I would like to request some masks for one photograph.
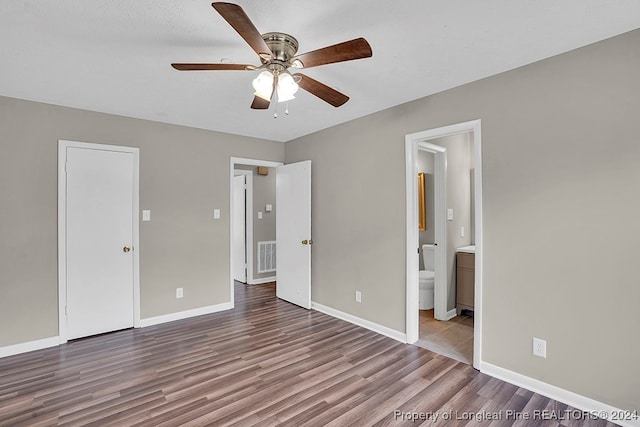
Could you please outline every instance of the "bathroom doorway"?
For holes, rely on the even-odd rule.
[[[406,136],[407,242],[407,343],[415,343],[480,368],[481,350],[482,222],[482,209],[480,120],[463,123],[426,131]],[[424,272],[418,274],[423,255],[422,244],[431,242],[420,241],[418,226],[418,206],[417,175],[419,171],[419,154],[426,151],[433,156],[433,197],[433,233],[429,234],[433,238],[436,250],[434,266],[435,276],[433,309],[419,310],[420,289],[419,276],[425,277]],[[469,278],[468,271],[458,272],[458,267],[464,267],[471,271],[470,293],[457,289],[457,273],[462,279]],[[458,165],[456,158],[466,151],[466,159]],[[431,340],[425,346],[425,337]],[[460,255],[462,262],[456,262]]]

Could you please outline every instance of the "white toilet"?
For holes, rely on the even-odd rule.
[[[432,244],[424,244],[422,247],[424,266],[425,269],[419,271],[419,310],[428,310],[434,308],[434,290],[435,274],[434,270],[435,246]]]

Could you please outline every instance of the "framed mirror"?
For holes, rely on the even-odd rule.
[[[418,176],[418,229],[422,231],[426,230],[426,213],[425,190],[425,173],[419,173]]]

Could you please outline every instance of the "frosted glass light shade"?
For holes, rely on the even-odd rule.
[[[298,91],[298,84],[294,80],[292,76],[287,72],[282,72],[278,77],[277,89],[278,97],[278,102],[283,102],[291,100],[295,98],[294,94]]]
[[[263,99],[270,101],[273,91],[273,84],[274,76],[271,72],[267,71],[262,71],[253,81],[253,86],[255,90],[254,95]]]

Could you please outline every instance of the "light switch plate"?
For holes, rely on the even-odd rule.
[[[267,204],[265,208],[265,209],[267,212],[271,212],[272,210],[272,206],[271,204]]]
[[[447,219],[448,221],[452,221],[454,218],[454,213],[453,209],[447,209]]]
[[[220,209],[214,209],[214,219],[220,219]]]
[[[142,213],[142,221],[150,221],[150,210],[143,210]]]
[[[257,217],[258,219],[262,219],[263,217],[263,212],[259,211],[258,210]]]

